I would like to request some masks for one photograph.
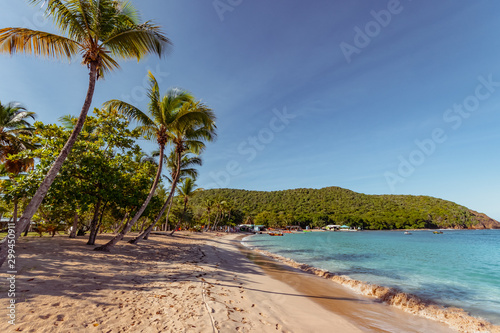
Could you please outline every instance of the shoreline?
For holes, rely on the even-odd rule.
[[[454,307],[449,307],[438,304],[431,301],[424,300],[415,295],[403,292],[395,288],[381,286],[353,279],[345,275],[340,275],[302,263],[296,261],[268,251],[258,249],[245,244],[242,237],[242,244],[250,250],[265,256],[290,268],[295,269],[301,272],[313,275],[323,280],[333,282],[338,285],[349,289],[359,295],[367,296],[371,299],[375,299],[391,307],[399,309],[404,312],[416,317],[423,318],[444,324],[452,329],[462,332],[500,332],[500,326],[496,326],[486,320],[474,317],[462,309]]]
[[[111,254],[93,251],[94,246],[87,246],[85,237],[70,239],[66,236],[21,239],[17,244],[18,262],[18,273],[16,277],[16,313],[15,325],[7,324],[7,310],[0,311],[0,332],[7,332],[120,332],[191,332],[195,333],[234,332],[331,332],[332,328],[338,332],[355,333],[363,332],[345,319],[326,310],[289,286],[266,275],[259,267],[244,256],[237,247],[240,242],[230,235],[181,232],[171,237],[152,235],[150,239],[137,246],[127,243],[135,234],[127,235]],[[2,309],[6,309],[8,300],[4,297],[8,289],[6,275],[2,274],[0,288]],[[104,244],[112,235],[100,235],[95,245]]]
[[[261,332],[343,332],[347,333],[396,331],[401,332],[454,332],[443,324],[415,316],[360,295],[322,278],[286,266],[244,247],[239,239],[241,234],[224,234],[179,232],[172,237],[156,235],[137,246],[125,242],[135,235],[128,235],[111,254],[92,251],[93,247],[85,246],[86,238],[70,239],[66,236],[21,239],[18,245],[18,274],[16,278],[16,322],[14,326],[7,323],[5,310],[0,312],[0,332],[47,332]],[[106,242],[112,235],[100,235],[96,245]],[[0,293],[6,293],[6,279],[1,278]],[[2,296],[2,309],[7,300]]]

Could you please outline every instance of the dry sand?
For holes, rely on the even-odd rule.
[[[8,288],[5,275],[2,279],[1,288],[0,332],[272,332],[452,332],[449,328],[436,322],[414,316],[356,294],[341,286],[313,275],[285,268],[281,264],[247,249],[242,248],[237,235],[196,234],[186,232],[170,237],[155,235],[137,246],[123,242],[110,254],[92,251],[92,246],[85,245],[87,238],[70,239],[64,236],[22,239],[17,243],[16,322],[13,326],[7,323]],[[98,244],[106,242],[110,236],[99,236]]]

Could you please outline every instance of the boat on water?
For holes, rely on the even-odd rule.
[[[443,234],[443,232],[441,231],[433,231],[433,234]]]
[[[275,232],[269,232],[268,234],[271,236],[283,236],[285,235],[281,232],[277,232],[273,231]]]
[[[405,230],[404,235],[412,235],[412,233],[408,231],[406,231]]]

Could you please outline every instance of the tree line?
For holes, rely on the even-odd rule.
[[[270,192],[229,189],[215,189],[203,191],[192,200],[194,205],[203,205],[204,201],[219,197],[231,198],[238,211],[236,215],[240,217],[238,222],[251,221],[256,224],[279,227],[290,225],[297,225],[315,227],[323,227],[329,224],[344,224],[349,226],[375,230],[413,228],[411,229],[428,228],[468,228],[479,223],[478,217],[465,207],[449,201],[427,196],[399,195],[369,195],[358,193],[338,187],[329,187],[320,189],[298,189]]]
[[[13,218],[15,222],[14,240],[27,230],[34,218],[44,220],[44,228],[50,227],[53,232],[72,214],[75,227],[82,216],[91,214],[89,244],[94,244],[99,229],[104,226],[106,218],[120,219],[116,226],[117,234],[106,244],[94,250],[109,251],[144,218],[150,220],[143,233],[132,241],[136,243],[145,238],[167,209],[171,207],[177,184],[185,182],[188,174],[183,169],[193,156],[199,155],[205,149],[205,142],[211,141],[216,137],[215,114],[211,109],[188,92],[177,88],[171,89],[163,96],[154,75],[149,74],[148,109],[144,110],[119,100],[109,100],[99,109],[94,109],[95,116],[87,117],[98,81],[120,67],[118,62],[123,59],[142,59],[149,54],[164,56],[172,44],[159,26],[150,21],[139,22],[139,13],[129,1],[113,0],[31,0],[32,4],[41,6],[59,30],[59,34],[23,28],[0,28],[0,53],[14,54],[23,53],[41,57],[72,60],[79,55],[89,74],[85,101],[77,118],[68,116],[61,119],[62,125],[36,123],[32,126],[28,120],[36,115],[16,103],[0,104],[0,153],[2,184],[2,211],[6,210],[9,203],[13,206]],[[134,143],[140,136],[155,141],[159,147],[157,163],[144,158],[146,154]],[[167,146],[171,149],[170,180],[169,191],[161,187],[163,165],[166,159],[165,150]],[[0,266],[7,259],[9,247],[4,240],[0,245]],[[129,130],[130,121],[136,125],[135,130]]]

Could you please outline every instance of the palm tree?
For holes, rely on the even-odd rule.
[[[14,103],[10,103],[3,105],[0,101],[0,162],[5,163],[7,172],[12,173],[17,173],[15,172],[11,172],[11,168],[17,169],[18,167],[12,161],[9,165],[9,160],[6,158],[10,155],[14,155],[31,146],[21,138],[20,135],[25,135],[32,136],[34,129],[27,120],[29,118],[35,119],[35,113],[27,111],[23,106]]]
[[[120,0],[44,0],[44,5],[47,1],[46,13],[53,18],[55,25],[64,33],[62,35],[22,28],[8,28],[0,29],[0,52],[14,54],[18,52],[59,59],[64,58],[70,60],[79,53],[83,59],[82,64],[87,66],[89,70],[89,81],[85,101],[74,129],[68,140],[43,181],[25,210],[20,220],[20,230],[27,226],[44,198],[75,142],[82,128],[93,98],[96,81],[105,74],[120,67],[115,58],[129,59],[134,58],[139,60],[149,53],[156,53],[161,58],[170,42],[159,27],[149,22],[140,24],[138,20],[138,12],[130,3]],[[7,254],[7,241],[1,246],[0,259],[0,265],[5,261]],[[30,0],[34,4],[38,4],[42,0]],[[16,240],[20,234],[16,232]]]
[[[193,156],[191,151],[188,150],[183,152],[181,159],[180,171],[179,180],[183,180],[185,178],[190,177],[194,179],[198,178],[198,170],[193,166],[202,166],[202,159],[198,156]],[[165,176],[170,184],[172,183],[176,173],[177,169],[177,158],[176,154],[175,149],[171,149],[170,153],[165,159],[165,163],[168,170],[170,170],[170,176]]]
[[[215,116],[212,110],[200,102],[194,102],[190,101],[183,104],[182,108],[179,110],[179,114],[189,116],[184,122],[177,122],[168,129],[174,145],[173,151],[174,157],[171,163],[171,189],[168,197],[157,217],[147,230],[137,237],[129,242],[136,244],[148,234],[160,219],[171,202],[178,182],[181,178],[183,174],[182,169],[185,168],[184,174],[193,174],[192,168],[188,167],[192,164],[196,164],[196,160],[184,159],[186,152],[199,154],[204,150],[205,146],[203,140],[212,141],[216,135]]]
[[[210,227],[210,219],[211,211],[215,204],[214,200],[210,198],[207,198],[203,203],[203,205],[207,212],[207,219],[208,217],[207,225],[205,228],[206,231],[208,231]]]
[[[187,177],[191,177],[195,179],[198,177],[198,173],[197,169],[192,166],[196,165],[201,166],[202,162],[201,158],[197,156],[190,156],[190,151],[185,151],[181,160],[180,175],[180,180],[181,180]],[[167,231],[169,215],[170,211],[173,201],[171,199],[170,203],[166,202],[162,208],[160,213],[154,223],[147,228],[145,232],[132,241],[130,242],[134,244],[142,238],[145,240],[147,240],[152,229],[156,225],[163,215],[168,205],[167,215],[166,216],[165,231]],[[168,180],[170,184],[172,184],[177,168],[177,160],[174,148],[166,158],[165,156],[165,163],[169,171],[170,169],[170,176],[163,176]],[[153,152],[153,156],[159,155],[159,152]]]
[[[228,219],[230,218],[231,210],[231,205],[227,200],[220,198],[216,198],[218,199],[215,199],[214,205],[216,209],[216,217],[214,223],[212,227],[212,230],[216,230],[217,227],[219,223],[223,220],[227,212]]]
[[[184,179],[181,183],[181,185],[177,190],[179,196],[182,200],[184,204],[183,208],[182,219],[178,222],[177,226],[173,229],[170,235],[173,235],[174,233],[179,227],[185,217],[186,212],[187,210],[189,199],[195,195],[199,192],[203,190],[204,189],[198,188],[197,187],[197,186],[192,178],[189,177]]]
[[[198,173],[197,169],[193,168],[194,165],[202,166],[202,162],[201,158],[197,156],[190,156],[190,151],[184,151],[181,161],[181,165],[179,169],[179,180],[181,181],[188,177],[195,179],[198,177]],[[163,215],[167,207],[166,221],[165,232],[167,228],[171,207],[174,200],[167,200],[161,210],[154,222],[140,235],[134,239],[128,242],[133,244],[137,244],[141,239],[148,240],[149,235],[153,228],[159,221]],[[170,169],[170,177],[166,176],[167,180],[172,184],[175,177],[177,170],[177,158],[174,148],[166,159],[166,164],[168,169]],[[175,188],[171,188],[171,193],[175,192]]]
[[[159,166],[155,180],[148,196],[142,207],[123,229],[114,238],[104,245],[96,248],[97,251],[108,251],[127,234],[138,220],[149,203],[154,194],[161,175],[161,171],[164,159],[164,148],[167,143],[177,144],[179,133],[198,131],[198,135],[193,136],[194,140],[204,136],[211,137],[207,132],[206,128],[213,128],[213,112],[199,102],[193,102],[193,96],[186,92],[179,89],[171,89],[162,99],[160,96],[158,83],[150,72],[149,75],[151,85],[148,94],[150,99],[149,106],[149,115],[128,103],[117,100],[112,100],[105,103],[105,105],[114,108],[140,124],[138,128],[145,136],[148,139],[155,138],[160,146]],[[195,142],[181,143],[183,145],[180,154],[187,149],[186,143],[198,151],[203,143],[196,141]],[[178,180],[178,176],[172,185],[175,189],[175,184]]]
[[[27,120],[29,118],[35,119],[35,113],[27,111],[24,107],[18,104],[12,103],[3,106],[0,101],[0,160],[3,172],[10,178],[4,182],[4,186],[17,184],[15,178],[22,173],[27,172],[33,168],[35,161],[31,158],[10,158],[8,157],[16,155],[24,150],[33,146],[25,141],[20,136],[24,135],[29,136],[33,135],[34,129]],[[14,224],[17,224],[18,206],[18,200],[17,196],[13,201],[14,205],[13,220]]]

